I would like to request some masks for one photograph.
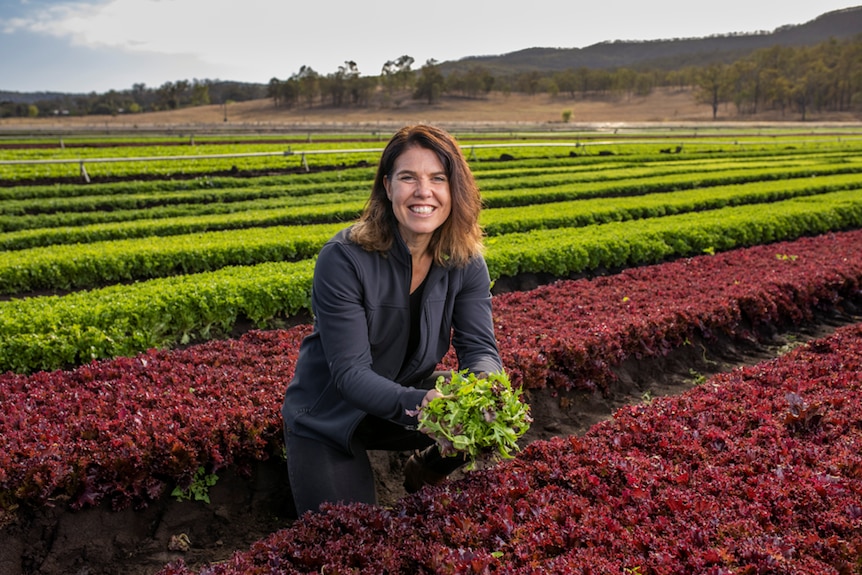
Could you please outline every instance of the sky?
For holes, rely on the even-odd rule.
[[[742,32],[771,31],[781,26],[805,23],[826,12],[861,5],[861,0],[783,0],[777,3],[760,0],[602,0],[590,2],[573,0],[434,0],[430,2],[367,0],[39,0],[0,0],[0,91],[89,93],[131,89],[135,83],[152,88],[180,80],[226,80],[267,84],[272,78],[287,79],[306,65],[323,75],[335,72],[348,61],[355,61],[361,75],[378,75],[385,63],[406,55],[412,57],[417,70],[430,59],[443,63],[470,56],[499,55],[533,47],[581,48],[605,41],[687,38]]]

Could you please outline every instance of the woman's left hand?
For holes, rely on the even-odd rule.
[[[428,390],[423,399],[421,403],[421,407],[426,407],[430,402],[439,397],[443,397],[443,394],[439,392],[436,388],[433,388]]]

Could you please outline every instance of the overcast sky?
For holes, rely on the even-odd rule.
[[[759,0],[600,0],[596,1],[558,0],[434,0],[430,2],[367,0],[101,0],[0,0],[0,90],[23,91],[101,92],[130,89],[136,82],[155,88],[169,81],[203,79],[266,83],[272,78],[287,79],[305,65],[326,76],[348,61],[355,61],[362,75],[378,75],[385,62],[407,54],[415,59],[414,70],[431,58],[441,62],[470,56],[503,54],[531,47],[580,48],[604,41],[697,37],[738,32],[771,31],[780,26],[805,23],[826,12],[860,5],[860,0],[784,0],[776,3]]]

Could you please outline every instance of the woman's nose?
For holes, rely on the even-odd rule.
[[[416,188],[413,194],[417,196],[423,197],[427,196],[431,194],[433,190],[433,186],[430,180],[420,178],[417,182]]]

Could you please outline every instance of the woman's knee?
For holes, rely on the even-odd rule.
[[[341,450],[317,441],[286,433],[286,448],[289,483],[298,515],[308,510],[316,511],[322,502],[359,502],[375,504],[377,500],[372,467],[364,449],[354,449],[354,454],[346,453]]]

